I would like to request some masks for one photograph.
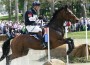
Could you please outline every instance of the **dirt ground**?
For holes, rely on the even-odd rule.
[[[35,50],[30,50],[27,56],[22,57],[17,59],[13,61],[13,60],[11,65],[25,65],[26,63],[27,65],[43,65],[44,62],[48,60],[47,58],[44,58],[45,55],[46,55],[46,51],[35,51]],[[75,45],[76,47],[82,44],[85,44],[86,42],[85,39],[74,39]],[[57,54],[56,56],[64,55],[66,51],[65,50],[67,49],[64,48],[63,50],[63,47],[65,47],[65,45],[64,45],[61,47],[62,48],[61,51],[60,51],[60,49],[56,51],[53,52]],[[68,65],[90,65],[90,63],[74,63],[75,64],[69,63]],[[0,62],[0,65],[5,65],[5,60],[3,62]],[[2,45],[3,41],[0,41],[0,47]],[[88,44],[90,44],[90,39],[88,40]],[[2,52],[2,50],[0,49],[0,52]],[[1,56],[1,53],[0,53],[0,56]],[[51,55],[54,55],[54,54],[51,54]],[[60,54],[57,53],[59,52]],[[59,52],[60,51],[60,52]],[[61,53],[60,52],[61,52]],[[44,59],[43,58],[44,58]],[[24,60],[23,60],[24,59]],[[43,59],[43,60],[42,59]]]

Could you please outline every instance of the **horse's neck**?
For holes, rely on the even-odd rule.
[[[54,28],[50,27],[51,31],[52,31],[57,35],[61,37],[64,37],[64,28],[62,27],[58,28]]]
[[[57,26],[62,27],[64,22],[66,21],[61,17],[57,18],[56,18],[51,21],[49,22],[51,22],[50,26],[55,26],[53,25]]]
[[[64,21],[62,20],[57,21],[56,19],[56,23],[54,20],[53,23],[50,25],[48,26],[54,29],[61,29],[65,26],[63,26]]]
[[[59,34],[60,32],[63,37],[64,35],[64,26],[63,25],[65,21],[63,17],[62,19],[62,16],[58,16],[50,20],[50,24],[49,22],[48,27],[52,28],[53,30],[58,31]],[[56,33],[57,33],[57,32],[56,31]]]

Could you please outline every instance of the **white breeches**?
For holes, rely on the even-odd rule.
[[[30,32],[35,32],[36,33],[40,31],[42,32],[42,28],[41,30],[40,26],[33,26],[30,25],[26,26],[27,31]]]

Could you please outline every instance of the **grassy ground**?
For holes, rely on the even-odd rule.
[[[82,31],[78,32],[68,32],[68,37],[70,37],[76,39],[85,39],[86,37],[86,31]],[[87,32],[87,36],[90,40],[90,31]]]
[[[2,16],[1,18],[0,16],[0,20],[9,20],[9,16]],[[11,20],[14,21],[16,20],[15,16],[11,16]],[[19,14],[19,20],[23,20],[21,19],[23,18],[21,14]]]

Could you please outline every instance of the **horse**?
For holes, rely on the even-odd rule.
[[[71,53],[71,52],[74,48],[74,43],[73,39],[69,38],[64,38],[65,31],[64,31],[65,29],[63,25],[65,21],[72,20],[71,22],[74,23],[78,22],[79,19],[76,17],[77,16],[73,14],[71,10],[70,10],[68,6],[64,6],[62,7],[56,11],[55,12],[52,17],[49,23],[48,22],[46,26],[45,24],[45,27],[49,27],[50,33],[49,31],[50,37],[50,41],[49,39],[50,43],[50,49],[53,49],[64,44],[68,44],[69,48],[67,52],[67,54]],[[36,39],[35,37],[31,36],[29,35],[31,34],[21,34],[21,35],[14,37],[12,41],[11,40],[11,44],[10,45],[10,41],[12,38],[7,39],[4,43],[3,42],[2,49],[3,53],[0,59],[1,62],[5,57],[6,59],[6,65],[10,65],[10,61],[16,58],[24,56],[28,54],[29,48],[36,50],[45,50],[48,48],[43,48],[43,45],[42,47],[41,42],[42,44],[41,39]],[[11,48],[12,52],[13,53],[9,55],[10,49]]]

